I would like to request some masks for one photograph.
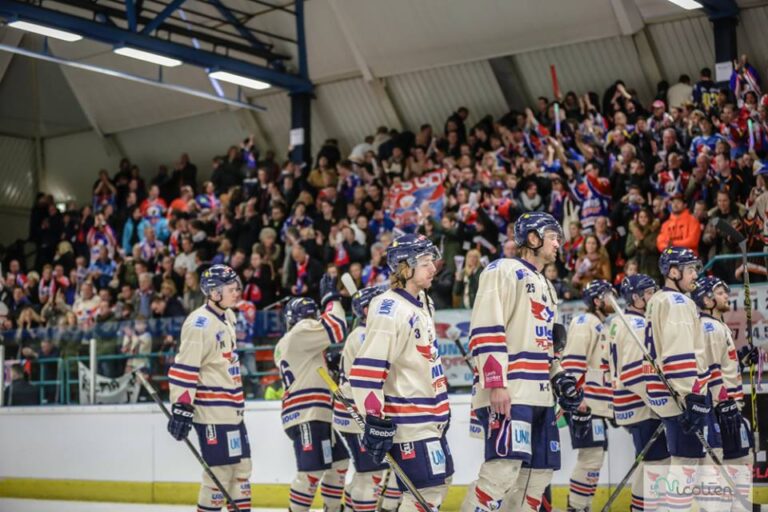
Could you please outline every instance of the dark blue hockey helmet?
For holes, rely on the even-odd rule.
[[[720,278],[713,276],[700,276],[695,282],[695,288],[691,293],[691,297],[700,308],[705,308],[704,299],[707,298],[714,299],[714,291],[719,286],[723,286],[727,292],[731,292],[729,286]]]
[[[386,250],[387,265],[392,272],[395,272],[401,262],[406,262],[411,268],[415,267],[417,260],[424,255],[432,255],[435,261],[440,260],[442,257],[439,249],[427,237],[417,234],[405,234],[394,240]]]
[[[658,286],[654,279],[645,274],[636,274],[631,276],[625,277],[622,281],[620,291],[622,296],[628,305],[633,305],[633,296],[638,295],[642,296],[647,289],[657,289]]]
[[[601,298],[606,292],[610,292],[613,290],[612,286],[608,281],[601,279],[597,279],[589,282],[582,291],[582,298],[584,302],[589,308],[593,307],[593,300]]]
[[[527,237],[530,232],[536,232],[543,241],[546,231],[556,232],[561,243],[564,238],[563,231],[561,226],[553,216],[545,212],[530,212],[522,215],[517,219],[514,225],[514,236],[515,242],[518,247],[527,247]]]
[[[288,327],[291,327],[300,321],[307,318],[317,318],[319,315],[319,308],[317,304],[313,299],[305,297],[298,297],[290,300],[286,305],[284,309],[284,315],[285,321]]]
[[[387,290],[387,286],[371,286],[373,287],[368,287],[358,290],[352,297],[352,311],[357,318],[364,321],[365,319],[365,308],[368,307],[373,298]]]
[[[695,265],[697,272],[701,271],[702,265],[701,261],[691,249],[680,247],[670,247],[663,250],[659,259],[659,269],[664,277],[668,276],[670,269],[675,266],[682,268],[689,265]]]
[[[203,294],[208,297],[215,291],[220,291],[223,286],[232,283],[238,283],[242,289],[242,285],[240,279],[236,272],[229,266],[221,264],[217,264],[208,268],[202,273],[200,281],[200,288]]]

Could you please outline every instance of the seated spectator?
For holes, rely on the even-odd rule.
[[[311,258],[303,245],[297,242],[292,245],[291,250],[291,258],[288,266],[286,284],[292,296],[306,296],[317,298],[319,287],[319,283],[323,273],[323,267],[321,263]]]
[[[137,316],[132,324],[126,327],[123,336],[121,347],[122,354],[135,355],[148,354],[152,352],[152,339],[151,335],[148,331],[148,327],[145,317]],[[149,360],[145,358],[136,357],[127,360],[124,373],[129,375],[136,369],[149,366]]]
[[[115,274],[116,268],[115,261],[110,258],[106,247],[100,245],[98,258],[92,262],[88,269],[88,278],[94,282],[99,289],[107,287]]]
[[[556,264],[549,264],[545,266],[543,273],[545,277],[549,280],[553,287],[559,300],[570,300],[574,299],[572,290],[566,281],[559,276],[558,270]]]
[[[152,297],[151,304],[152,318],[158,319],[165,318],[175,318],[184,317],[186,313],[181,303],[175,296],[166,298],[159,294],[157,294]]]
[[[187,272],[184,277],[184,284],[182,302],[183,307],[187,312],[191,312],[204,305],[205,299],[199,286],[199,277],[197,272]]]

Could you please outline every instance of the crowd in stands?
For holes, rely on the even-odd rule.
[[[601,93],[568,91],[563,98],[540,97],[532,107],[468,125],[469,110],[461,106],[440,126],[424,125],[401,131],[381,126],[372,134],[362,134],[350,153],[343,154],[336,140],[326,140],[308,168],[280,159],[271,151],[262,155],[251,136],[213,159],[210,172],[201,170],[183,153],[171,170],[162,164],[151,179],[125,157],[117,169],[101,170],[93,186],[92,204],[57,207],[54,197],[40,193],[31,213],[29,239],[37,247],[34,265],[26,269],[23,258],[5,261],[0,301],[8,308],[1,327],[8,330],[47,326],[89,328],[117,320],[135,320],[135,327],[120,334],[113,351],[132,354],[158,348],[172,349],[175,340],[168,335],[152,342],[142,331],[146,320],[182,316],[203,303],[198,277],[201,270],[212,263],[227,263],[240,274],[244,287],[239,313],[244,326],[260,311],[287,296],[317,296],[320,277],[330,267],[350,272],[360,288],[387,280],[385,249],[399,229],[390,207],[389,192],[393,185],[439,170],[444,172],[445,195],[442,210],[435,212],[427,202],[417,213],[418,230],[433,240],[444,254],[432,291],[437,308],[471,308],[481,272],[488,261],[517,254],[511,231],[515,219],[524,212],[547,211],[563,222],[566,238],[559,262],[544,270],[562,299],[575,299],[587,282],[598,277],[619,283],[623,276],[639,271],[658,277],[658,253],[669,245],[690,246],[705,262],[717,255],[739,252],[735,241],[716,228],[713,220],[723,219],[748,238],[750,250],[763,251],[768,226],[768,165],[763,163],[768,147],[768,106],[757,71],[742,57],[729,84],[715,84],[710,69],[703,69],[695,83],[685,74],[671,87],[663,81],[651,102],[641,102],[631,84],[618,80]],[[745,271],[738,261],[721,261],[711,271],[732,283]],[[253,343],[246,327],[240,342]],[[759,279],[763,268],[755,264],[753,279]]]

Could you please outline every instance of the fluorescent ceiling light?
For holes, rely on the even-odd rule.
[[[119,47],[112,50],[117,54],[163,66],[170,67],[175,67],[181,65],[182,61],[153,53],[129,47]]]
[[[698,9],[703,7],[702,4],[695,0],[667,0],[672,3],[684,9],[689,10]]]
[[[209,73],[209,77],[219,80],[231,83],[256,90],[263,90],[271,87],[272,86],[268,83],[223,71],[217,71]]]
[[[45,36],[69,42],[73,42],[81,40],[83,37],[77,34],[29,22],[18,20],[8,23],[8,26],[18,29],[39,34]]]

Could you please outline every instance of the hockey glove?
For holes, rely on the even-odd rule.
[[[583,391],[578,388],[576,379],[564,372],[560,372],[552,378],[552,385],[560,407],[566,412],[574,412],[579,406],[583,400]]]
[[[739,368],[742,372],[746,369],[758,363],[759,359],[759,349],[754,346],[746,345],[738,350],[738,356]]]
[[[578,439],[584,439],[589,435],[592,424],[592,417],[591,410],[588,406],[584,412],[577,410],[571,413],[570,414],[570,423],[574,436]]]
[[[324,356],[329,373],[333,377],[334,381],[338,383],[340,374],[340,367],[342,355],[341,350],[341,345],[337,345],[328,348],[324,353]]]
[[[371,415],[366,416],[365,428],[362,440],[362,444],[377,464],[381,464],[386,456],[393,447],[396,428],[391,420]]]
[[[325,310],[326,305],[333,300],[340,300],[341,296],[337,288],[337,282],[336,278],[327,273],[322,276],[319,286],[321,299],[320,305],[322,310]]]
[[[711,411],[711,407],[707,402],[707,396],[690,393],[685,398],[685,409],[678,419],[684,432],[687,434],[702,430],[706,423],[707,417]]]
[[[167,427],[168,431],[176,440],[181,441],[185,439],[191,429],[194,413],[194,409],[192,405],[184,403],[174,403],[171,408],[171,419],[170,419]]]
[[[716,407],[716,412],[719,425],[724,432],[732,435],[738,433],[741,427],[742,421],[742,417],[737,404],[732,398],[719,403]]]

